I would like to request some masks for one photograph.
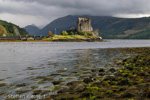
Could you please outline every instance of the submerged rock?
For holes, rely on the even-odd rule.
[[[75,85],[84,84],[84,82],[80,81],[73,81],[68,83],[67,82],[67,86]]]
[[[26,93],[32,91],[30,90],[20,90],[15,92],[18,94],[21,94]]]
[[[33,94],[31,95],[38,95],[42,93],[42,90],[37,90],[33,91]]]
[[[18,84],[15,86],[19,87],[23,87],[28,85],[25,83],[21,83],[23,84]]]
[[[57,85],[61,84],[62,81],[53,81],[53,83],[52,81],[53,85]]]
[[[121,96],[123,98],[131,98],[135,96],[131,93],[126,93]]]
[[[60,93],[65,93],[69,92],[69,89],[71,88],[67,87],[63,87],[57,92]]]
[[[0,83],[0,87],[7,86],[7,83]]]
[[[113,73],[117,70],[115,68],[113,68],[109,69],[109,71]]]
[[[106,74],[104,73],[99,73],[99,76],[104,76]]]
[[[102,68],[98,70],[100,71],[98,72],[104,72],[106,71]]]
[[[91,82],[92,82],[94,81],[90,78],[85,78],[83,81],[84,83],[89,84]]]

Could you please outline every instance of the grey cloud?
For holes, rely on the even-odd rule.
[[[150,0],[13,0],[13,1],[29,3],[35,3],[35,2],[46,7],[53,6],[57,7],[63,10],[63,9],[66,10],[71,9],[74,11],[71,11],[76,13],[79,12],[83,9],[83,11],[86,9],[90,11],[86,13],[92,13],[92,14],[96,12],[94,11],[100,11],[98,12],[103,14],[103,13],[107,15],[111,15],[116,13],[150,13],[150,9],[149,4],[150,4]],[[77,11],[78,9],[79,11]]]
[[[146,15],[150,14],[150,8],[149,3],[150,5],[150,0],[1,0],[0,3],[0,14],[4,13],[15,14],[28,15],[36,17],[37,16],[42,16],[44,19],[44,17],[47,19],[51,17],[53,18],[56,17],[56,18],[67,15],[86,15],[92,15],[111,16],[123,15],[134,14],[146,14]]]

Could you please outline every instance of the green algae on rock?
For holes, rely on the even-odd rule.
[[[105,99],[112,100],[118,100],[123,99],[121,100],[131,99],[135,100],[148,99],[150,98],[150,78],[149,80],[150,74],[150,52],[150,48],[129,48],[125,49],[121,48],[120,50],[121,50],[135,54],[132,58],[132,56],[123,60],[123,61],[118,63],[118,67],[119,66],[121,67],[117,69],[112,68],[107,70],[109,71],[106,72],[111,72],[115,74],[113,76],[109,75],[106,76],[105,70],[99,70],[99,75],[105,76],[99,80],[94,80],[93,77],[83,79],[84,81],[82,82],[86,82],[87,85],[83,85],[86,87],[81,91],[72,91],[70,92],[66,90],[67,91],[62,92],[62,91],[56,95],[52,95],[51,98],[56,99],[54,100],[64,99],[68,100],[72,98],[72,99],[87,100],[98,100],[96,99],[105,100]],[[67,83],[69,84],[69,88],[73,86],[74,82],[70,82],[72,83]],[[98,73],[94,70],[93,69],[92,73],[94,72]]]
[[[0,87],[7,86],[7,83],[0,83]]]

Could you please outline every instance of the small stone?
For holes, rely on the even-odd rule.
[[[33,94],[31,95],[38,95],[42,93],[42,90],[37,90],[33,91]]]
[[[99,76],[104,76],[106,74],[104,73],[100,73]]]
[[[55,85],[57,85],[61,83],[61,81],[53,81],[52,83]]]
[[[92,87],[99,87],[101,84],[101,82],[96,82],[92,84]]]
[[[84,82],[80,81],[73,81],[66,84],[69,86],[72,85],[84,84]]]
[[[105,72],[105,70],[103,68],[98,71],[100,72]]]
[[[85,78],[83,81],[84,83],[89,84],[91,82],[92,82],[94,81],[90,78]]]
[[[96,72],[96,70],[94,69],[90,70],[93,72]]]
[[[128,70],[133,70],[133,68],[131,67],[127,67]]]
[[[113,73],[114,71],[115,73],[116,69],[112,68],[108,70]]]
[[[15,86],[20,87],[26,86],[26,83],[21,83],[23,84],[18,84]]]
[[[118,84],[119,85],[129,85],[129,82],[126,78],[125,80],[121,80]]]
[[[80,92],[84,91],[85,87],[85,85],[83,84],[79,84],[75,89],[75,91]]]
[[[145,74],[146,73],[142,72],[141,71],[140,76],[145,76]]]
[[[61,88],[58,92],[58,93],[62,93],[69,92],[69,88],[68,87],[65,87]]]
[[[134,97],[134,95],[130,93],[126,93],[121,96],[121,97],[125,98],[129,98]]]

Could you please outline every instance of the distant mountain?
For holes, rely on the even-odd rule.
[[[99,29],[100,31],[100,36],[104,37],[102,38],[107,38],[111,39],[116,38],[136,39],[149,39],[150,37],[150,17],[138,18],[118,18],[114,17],[100,16],[73,16],[69,15],[69,16],[62,17],[57,19],[53,21],[38,32],[36,33],[39,35],[48,35],[48,31],[51,30],[54,35],[55,33],[55,27],[56,29],[56,33],[59,34],[60,34],[61,31],[69,29],[72,27],[76,27],[77,18],[80,17],[90,17],[92,21],[92,25],[94,29]]]
[[[36,26],[34,25],[29,25],[23,28],[26,29],[27,32],[31,35],[38,35],[36,33],[41,30]]]
[[[64,30],[70,29],[72,27],[76,27],[77,16],[65,16],[67,17],[62,17],[55,20],[50,23],[38,32],[37,34],[39,35],[43,34],[41,35],[48,35],[48,32],[51,31],[52,31],[53,34],[55,34],[55,28],[56,30],[56,34],[60,34],[61,31]]]
[[[24,35],[28,35],[29,34],[25,29],[21,28],[18,26],[12,23],[9,23],[5,21],[0,20],[0,36],[13,36]]]

